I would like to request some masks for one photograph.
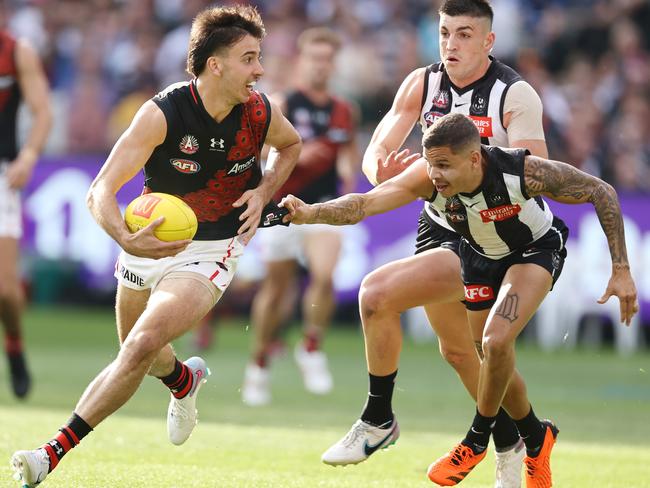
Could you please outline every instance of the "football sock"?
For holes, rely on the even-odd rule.
[[[78,445],[83,438],[93,430],[83,419],[73,412],[72,416],[64,426],[59,429],[59,433],[51,440],[42,447],[47,453],[50,461],[49,472],[51,472],[58,464],[64,455],[70,450]]]
[[[377,376],[369,374],[370,389],[367,401],[361,416],[361,420],[372,425],[386,428],[392,425],[393,416],[392,407],[392,398],[397,370],[395,372],[386,376]]]
[[[15,333],[5,334],[5,351],[8,356],[14,356],[22,354],[23,350],[22,338],[20,334]]]
[[[267,367],[268,363],[268,355],[267,351],[265,351],[261,353],[254,356],[254,360],[253,362],[258,366],[263,369]]]
[[[480,414],[477,407],[475,416],[471,427],[466,436],[461,442],[463,444],[471,448],[475,454],[480,454],[487,448],[489,441],[490,435],[495,424],[497,416],[491,417],[487,417]]]
[[[321,346],[321,337],[319,333],[309,332],[310,333],[305,333],[304,337],[303,342],[304,347],[307,352],[313,352],[319,350]]]
[[[501,452],[510,450],[520,441],[519,433],[514,422],[503,408],[500,408],[497,414],[495,424],[492,430],[492,436],[496,450],[496,451]]]
[[[529,457],[535,457],[539,454],[541,446],[544,440],[545,432],[546,431],[545,427],[536,416],[531,405],[530,412],[525,417],[519,420],[515,420],[515,423],[524,442],[527,449],[527,453]]]
[[[160,378],[163,383],[170,389],[175,398],[180,399],[188,395],[193,385],[193,375],[191,369],[177,359],[175,359],[175,364],[173,372],[168,376]]]

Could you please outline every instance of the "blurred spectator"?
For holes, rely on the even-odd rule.
[[[546,130],[551,157],[564,158],[626,190],[650,193],[650,126],[648,119],[650,93],[650,0],[491,0],[496,11],[507,11],[507,26],[499,29],[493,54],[516,67],[538,91],[544,102]],[[56,103],[56,119],[65,125],[62,143],[48,147],[62,152],[105,152],[123,126],[120,120],[129,119],[129,107],[171,82],[186,78],[185,58],[191,18],[212,2],[207,0],[62,0],[55,2],[7,1],[11,16],[9,24],[12,32],[28,37],[44,56],[55,98],[69,103]],[[338,75],[333,81],[334,89],[357,102],[362,110],[361,124],[368,135],[385,112],[403,76],[416,66],[437,61],[437,0],[254,0],[272,32],[264,43],[264,65],[267,72],[260,86],[264,91],[281,91],[291,83],[297,33],[312,25],[326,25],[336,30],[345,40],[346,48],[340,53]]]

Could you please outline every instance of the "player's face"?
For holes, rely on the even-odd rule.
[[[261,64],[261,54],[260,41],[253,36],[247,35],[227,50],[221,57],[223,65],[222,76],[228,91],[234,103],[244,103],[249,99],[256,83],[265,72]]]
[[[335,68],[335,62],[336,50],[331,44],[324,42],[315,42],[304,46],[301,52],[299,60],[300,66],[300,72],[304,83],[310,88],[321,90],[326,89]]]
[[[425,150],[425,157],[427,161],[427,172],[437,191],[441,196],[448,198],[462,192],[472,192],[477,188],[482,176],[480,165],[481,158],[480,152],[470,148],[461,150],[457,153],[452,152],[448,146],[439,146]]]
[[[465,86],[481,77],[487,62],[487,57],[494,43],[494,34],[490,30],[489,19],[465,16],[450,16],[443,14],[440,19],[439,35],[440,49],[440,55],[446,70],[453,82],[457,85]]]

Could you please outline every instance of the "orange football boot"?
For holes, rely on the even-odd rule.
[[[550,420],[543,420],[542,423],[546,429],[543,443],[537,456],[533,457],[526,456],[524,463],[526,467],[526,488],[550,488],[552,485],[552,477],[550,465],[550,455],[556,441],[559,430]]]
[[[471,471],[478,463],[484,459],[487,453],[487,449],[477,455],[470,447],[460,443],[447,454],[431,464],[428,469],[428,476],[431,481],[441,486],[453,486],[461,482]]]

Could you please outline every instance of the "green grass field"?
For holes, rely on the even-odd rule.
[[[326,343],[336,384],[333,395],[316,398],[303,391],[298,371],[289,356],[275,362],[273,369],[273,404],[256,410],[241,405],[239,391],[251,332],[243,323],[230,323],[220,329],[216,347],[205,356],[214,374],[199,396],[200,422],[190,440],[180,448],[167,442],[165,422],[168,396],[160,382],[148,377],[134,398],[71,452],[42,486],[74,488],[139,487],[169,488],[210,487],[432,487],[426,476],[427,465],[461,439],[475,410],[450,368],[442,361],[434,344],[415,344],[405,340],[394,405],[403,434],[397,444],[357,466],[335,469],[319,462],[322,451],[344,434],[357,417],[365,399],[367,384],[362,336],[357,329],[334,328]],[[650,354],[621,358],[610,352],[583,351],[545,354],[524,346],[518,352],[518,365],[528,382],[530,396],[539,415],[553,418],[562,430],[553,457],[555,486],[563,488],[650,487]],[[28,402],[18,402],[8,393],[4,365],[0,375],[0,456],[7,460],[13,450],[36,447],[49,438],[67,418],[88,381],[116,356],[117,347],[111,310],[31,309],[27,317],[27,344],[36,386]],[[461,486],[486,488],[494,486],[492,453]],[[0,487],[19,486],[11,480],[8,461],[0,471]],[[182,359],[191,353],[188,340],[176,345]]]

